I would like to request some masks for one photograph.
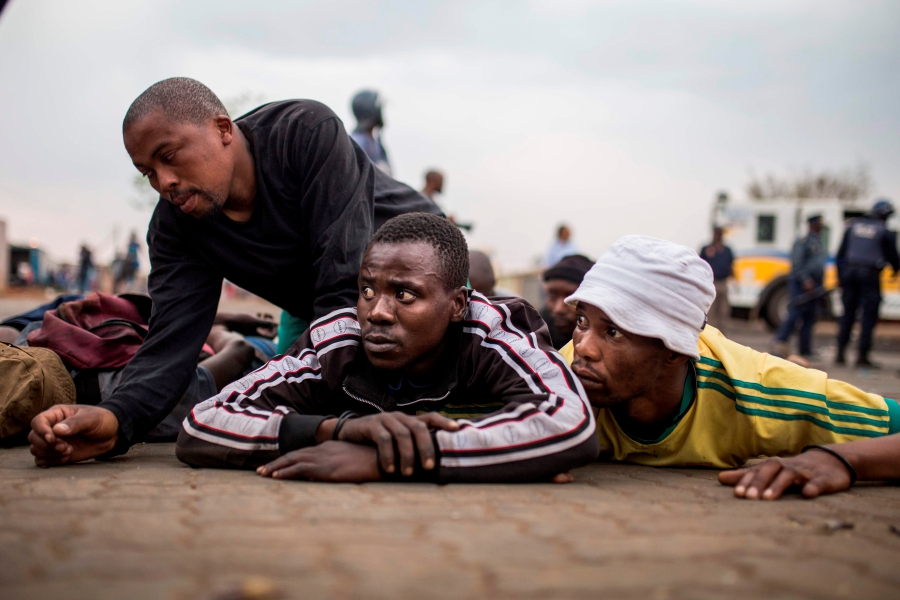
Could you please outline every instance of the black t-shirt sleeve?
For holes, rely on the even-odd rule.
[[[319,319],[335,311],[356,305],[358,271],[364,251],[373,233],[373,211],[374,168],[362,152],[357,152],[339,119],[335,116],[322,121],[311,130],[304,145],[296,148],[292,161],[297,167],[298,175],[301,182],[303,221],[308,227],[309,250],[315,275],[313,317]]]
[[[223,277],[213,271],[190,247],[188,237],[180,228],[170,206],[162,198],[151,220],[147,241],[150,255],[151,267],[148,284],[153,306],[148,335],[134,358],[125,369],[122,385],[106,400],[99,405],[114,413],[118,419],[120,441],[117,448],[123,451],[166,417],[184,393],[196,368],[199,352],[211,328],[216,313]]]

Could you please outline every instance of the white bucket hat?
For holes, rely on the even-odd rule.
[[[587,274],[576,292],[565,300],[570,304],[584,302],[603,310],[616,325],[628,332],[643,336],[661,339],[666,348],[699,360],[698,346],[699,334],[706,324],[706,316],[715,297],[713,274],[709,264],[688,247],[648,236],[630,235],[619,239],[605,252]]]

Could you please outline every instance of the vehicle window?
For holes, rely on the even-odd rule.
[[[775,231],[776,217],[773,215],[758,215],[757,224],[757,242],[775,242]]]

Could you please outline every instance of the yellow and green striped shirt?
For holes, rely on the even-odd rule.
[[[670,431],[658,440],[650,442],[632,439],[620,427],[609,409],[595,409],[599,441],[611,459],[653,466],[702,466],[724,468],[742,466],[749,458],[798,454],[806,445],[839,443],[900,432],[900,405],[894,400],[865,392],[846,383],[830,379],[822,371],[808,369],[728,340],[717,330],[708,325],[701,334],[698,346],[700,359],[695,361],[697,390],[693,402]],[[571,341],[560,352],[570,364],[574,358]]]

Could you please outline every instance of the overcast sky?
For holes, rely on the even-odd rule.
[[[80,241],[88,241],[106,258],[133,228],[143,237],[150,212],[131,206],[133,168],[121,142],[121,121],[131,101],[152,83],[170,76],[196,77],[225,100],[249,92],[267,100],[310,98],[325,102],[353,129],[349,100],[360,87],[376,88],[386,101],[384,139],[398,179],[419,188],[424,171],[434,165],[447,173],[444,206],[460,220],[476,222],[470,245],[489,251],[504,270],[526,266],[548,246],[558,222],[572,223],[578,245],[594,258],[620,235],[642,232],[697,247],[705,239],[712,199],[721,188],[742,199],[750,170],[761,173],[791,168],[838,169],[868,163],[879,194],[900,200],[900,2],[759,1],[721,2],[535,0],[531,2],[453,1],[247,1],[12,0],[0,16],[0,212],[15,242],[37,238],[56,258],[73,260]]]

